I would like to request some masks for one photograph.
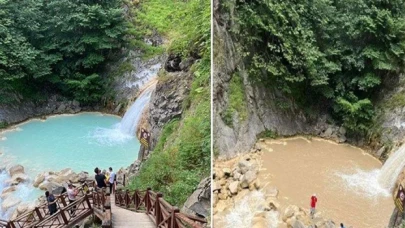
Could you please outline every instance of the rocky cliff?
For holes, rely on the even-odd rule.
[[[347,136],[345,128],[333,124],[331,117],[327,115],[326,110],[319,107],[310,114],[297,107],[293,100],[284,97],[282,93],[275,88],[268,88],[259,82],[255,82],[250,79],[244,64],[244,58],[238,53],[242,44],[238,44],[238,37],[233,36],[230,31],[237,28],[234,19],[237,14],[232,6],[232,1],[229,2],[230,6],[225,7],[214,0],[214,62],[215,68],[213,77],[214,83],[213,103],[214,113],[213,119],[214,123],[214,149],[219,159],[231,158],[238,154],[248,152],[257,140],[260,133],[270,133],[281,136],[289,136],[299,134],[309,134],[331,139],[340,142],[345,142],[362,147],[367,147],[377,157],[384,161],[393,149],[402,144],[405,134],[405,108],[404,75],[399,75],[383,82],[382,90],[374,97],[374,103],[377,108],[377,113],[375,123],[366,136],[362,137]],[[231,83],[234,77],[240,77],[242,82],[240,89],[243,94],[243,107],[229,112],[232,105],[232,94]]]
[[[224,12],[216,0],[214,4],[215,16],[213,21],[214,25],[214,62],[215,68],[213,77],[214,83],[213,103],[214,113],[214,147],[220,159],[233,157],[240,153],[248,152],[257,140],[257,135],[262,132],[269,131],[275,132],[279,135],[314,134],[318,135],[324,133],[329,127],[326,123],[327,118],[324,114],[320,113],[311,118],[305,115],[301,110],[294,106],[292,101],[282,96],[282,94],[276,90],[269,89],[258,83],[251,82],[245,69],[243,59],[239,54],[237,50],[239,45],[236,38],[228,32],[233,27],[232,16],[236,12]],[[248,113],[245,119],[240,118],[240,113],[236,112],[232,113],[232,127],[225,123],[224,118],[224,114],[230,105],[229,99],[230,95],[229,88],[232,77],[241,77],[243,82],[244,107]],[[336,136],[337,139],[341,134],[334,127],[332,132],[327,132],[327,136]],[[286,103],[292,103],[289,109],[283,109],[279,107],[280,100]]]
[[[40,102],[27,101],[19,103],[15,103],[7,105],[0,105],[0,123],[3,123],[4,125],[8,125],[21,122],[34,117],[40,117],[48,115],[57,114],[64,114],[68,113],[71,114],[87,110],[98,110],[100,107],[81,107],[80,103],[76,101],[68,101],[59,96],[55,95],[49,98],[48,100]]]

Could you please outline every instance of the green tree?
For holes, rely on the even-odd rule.
[[[120,0],[102,1],[76,1],[58,0],[18,1],[0,0],[0,79],[3,85],[2,94],[13,92],[24,95],[24,90],[29,91],[28,95],[34,93],[40,94],[45,91],[57,92],[85,103],[97,102],[104,90],[103,83],[99,75],[102,71],[104,63],[110,58],[113,53],[123,46],[124,42],[125,27],[123,14]]]
[[[244,44],[242,48],[252,79],[264,82],[294,99],[302,107],[325,105],[331,110],[331,114],[340,122],[354,130],[364,130],[371,120],[373,113],[372,96],[379,87],[384,77],[391,77],[400,73],[404,67],[405,47],[405,30],[404,1],[354,0],[333,1],[329,0],[313,0],[299,1],[260,0],[256,1],[236,1],[237,22],[232,34]]]

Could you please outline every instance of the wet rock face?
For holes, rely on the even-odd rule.
[[[191,84],[192,74],[191,72],[186,72],[180,71],[171,73],[169,72],[164,75],[165,79],[163,80],[159,80],[156,86],[156,88],[151,97],[149,108],[149,126],[151,126],[151,148],[153,148],[157,141],[160,135],[161,130],[166,123],[173,119],[181,116],[183,108],[183,102],[186,97],[189,93]]]
[[[238,46],[239,45],[228,31],[232,23],[218,17],[213,20],[214,26],[214,39],[216,54],[213,61],[216,66],[213,77],[214,87],[213,87],[214,129],[214,147],[218,149],[219,155],[219,159],[228,159],[234,157],[239,154],[248,152],[257,140],[257,135],[262,132],[269,130],[276,132],[280,135],[311,134],[317,135],[327,130],[326,118],[325,114],[319,113],[318,117],[312,118],[307,117],[302,110],[297,109],[293,102],[283,96],[280,92],[275,89],[271,89],[259,83],[252,83],[243,63],[243,58],[239,55]],[[226,124],[222,116],[226,112],[230,102],[229,86],[231,80],[236,74],[242,77],[247,115],[246,119],[242,120],[236,117],[232,119],[232,126]],[[291,106],[285,109],[280,108],[278,104],[280,101]],[[234,12],[219,12],[220,15],[232,15]],[[331,137],[334,132],[330,132]]]
[[[83,108],[79,102],[75,101],[63,101],[60,97],[56,96],[51,96],[47,101],[38,103],[30,102],[15,103],[7,105],[0,105],[0,122],[5,122],[9,124],[18,123],[33,117],[38,117],[55,114],[69,113],[72,114],[82,111],[82,109],[89,109],[89,107]]]
[[[197,188],[193,193],[187,200],[181,210],[184,213],[201,217],[206,218],[210,216],[211,206],[211,200],[210,202],[211,194],[211,182],[209,177],[207,177],[200,182]]]
[[[174,72],[182,70],[180,66],[181,61],[181,57],[179,55],[171,54],[170,54],[167,59],[165,63],[164,67],[167,72]]]

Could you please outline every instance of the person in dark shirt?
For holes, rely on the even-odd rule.
[[[45,194],[48,204],[48,208],[51,216],[52,215],[55,213],[56,213],[57,209],[56,199],[53,194],[49,193],[49,191],[46,191]]]
[[[107,187],[106,182],[105,184],[106,177],[102,174],[101,173],[100,169],[96,168],[95,168],[94,172],[96,173],[95,177],[96,183],[98,188],[103,188]]]

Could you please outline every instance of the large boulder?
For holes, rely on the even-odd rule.
[[[9,170],[9,175],[12,177],[17,174],[21,173],[24,174],[24,167],[21,165],[16,165],[12,166]]]
[[[239,162],[238,165],[241,174],[244,174],[249,171],[253,171],[257,172],[256,167],[257,169],[257,167],[256,163],[251,160],[243,160]]]
[[[34,187],[38,187],[45,179],[45,177],[44,173],[40,173],[42,174],[38,174],[35,178],[33,184]]]
[[[250,170],[246,172],[243,176],[241,182],[241,187],[244,188],[248,188],[251,183],[253,183],[256,179],[257,178],[256,171]]]
[[[71,168],[66,168],[62,170],[57,173],[59,176],[64,176],[66,177],[72,174],[73,173],[74,173]]]
[[[13,196],[10,196],[8,197],[3,201],[1,205],[2,211],[7,211],[8,209],[17,205],[21,202],[21,199],[17,198]]]
[[[79,173],[78,176],[78,182],[85,182],[89,177],[89,176],[88,172],[85,172],[83,171]]]
[[[302,221],[299,220],[295,220],[295,221],[292,226],[294,228],[307,228]]]
[[[238,192],[239,181],[234,181],[230,183],[228,187],[229,191],[233,194],[237,194]]]
[[[286,222],[288,218],[289,219],[291,218],[299,212],[299,207],[294,205],[289,205],[284,211],[284,215],[283,215],[282,219],[285,223]]]
[[[0,199],[2,199],[3,200],[12,195],[12,193],[10,192],[5,192],[7,193],[3,193],[0,195]]]
[[[80,179],[80,176],[79,175],[75,173],[71,173],[71,174],[67,176],[66,180],[71,182],[74,183],[78,183]]]
[[[61,184],[53,182],[46,181],[42,183],[39,186],[40,189],[46,191],[51,191],[51,192],[55,189],[59,188],[60,187],[64,187]]]
[[[28,203],[22,203],[18,205],[17,209],[16,209],[19,215],[22,214],[27,211],[34,210],[36,205],[38,204],[34,202],[30,202]]]
[[[187,214],[194,215],[206,218],[210,216],[211,202],[211,182],[209,177],[207,177],[200,182],[197,188],[193,193],[187,200],[184,205],[181,211]]]
[[[48,177],[45,179],[49,182],[57,183],[61,184],[67,181],[68,179],[68,177],[64,176],[52,175]]]
[[[4,188],[2,192],[0,193],[3,194],[10,193],[17,190],[17,187],[15,186],[12,186]]]
[[[27,175],[23,173],[18,173],[14,175],[13,174],[11,181],[13,183],[21,183],[26,181],[30,179],[29,178],[28,175]]]

